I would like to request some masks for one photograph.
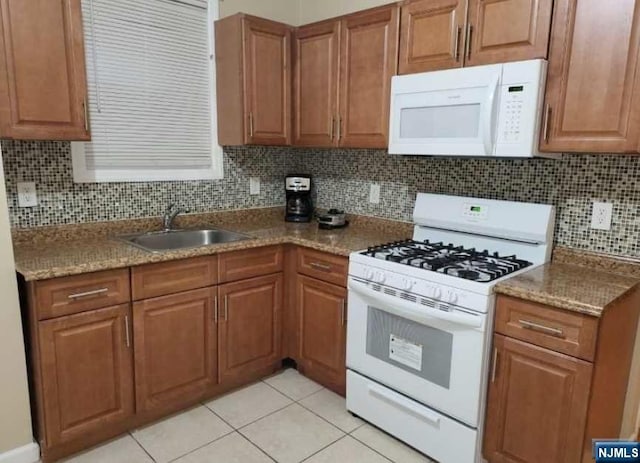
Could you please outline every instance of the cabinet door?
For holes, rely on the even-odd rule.
[[[221,383],[237,380],[273,366],[280,360],[281,332],[280,322],[283,298],[283,277],[281,272],[277,274],[226,284],[219,287],[220,309],[219,342],[219,378]]]
[[[560,0],[556,2],[551,39],[545,113],[547,130],[542,133],[541,150],[552,152],[629,152],[637,150],[640,121],[637,116],[640,109],[640,73],[638,69],[638,46],[640,42],[640,0],[622,0],[615,3],[615,9],[609,3],[596,0]],[[635,102],[631,101],[635,85],[638,94]]]
[[[345,288],[304,276],[298,274],[297,281],[297,300],[300,340],[299,367],[303,373],[329,388],[344,395],[346,384],[346,302],[347,292]]]
[[[469,66],[535,59],[539,58],[546,59],[548,48],[553,4],[553,0],[469,0],[469,19],[467,41],[467,49],[468,53],[464,64]]]
[[[216,384],[216,363],[217,335],[215,327],[215,288],[205,288],[168,296],[159,297],[134,303],[135,362],[136,372],[136,395],[138,412],[169,406],[186,401],[205,393],[207,389]]]
[[[245,17],[243,23],[245,90],[245,117],[247,117],[247,144],[282,145],[290,144],[290,99],[291,77],[290,64],[291,48],[290,29],[285,25],[252,17]]]
[[[2,34],[0,33],[0,135],[6,138],[56,140],[89,140],[90,136],[85,108],[86,102],[86,75],[81,12],[81,0],[0,0]]]
[[[491,377],[487,407],[484,448],[484,457],[491,463],[532,462],[563,463],[580,462],[582,452],[593,364],[500,335],[494,335],[494,370]]]
[[[388,143],[390,91],[391,77],[397,73],[399,6],[393,5],[350,15],[343,20],[341,33],[340,118],[338,125],[339,145],[344,147],[367,148],[386,148]]]
[[[334,146],[336,142],[336,135],[338,87],[338,81],[340,25],[340,21],[330,21],[299,28],[295,33],[294,48],[294,145],[327,147]]]
[[[406,74],[461,67],[463,63],[464,30],[466,15],[466,0],[418,0],[406,3],[402,8],[400,47],[399,74]]]
[[[124,421],[134,414],[132,349],[129,328],[130,310],[127,304],[39,322],[40,356],[47,446],[64,443],[111,425]]]

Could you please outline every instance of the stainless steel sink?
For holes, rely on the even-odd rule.
[[[119,239],[149,252],[157,252],[199,247],[204,246],[234,242],[249,239],[249,237],[242,234],[224,230],[208,229],[202,230],[177,230],[128,235],[118,237]]]

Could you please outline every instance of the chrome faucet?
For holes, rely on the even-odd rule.
[[[173,223],[178,215],[182,213],[189,213],[186,209],[180,207],[176,207],[176,205],[172,203],[167,207],[163,216],[163,228],[165,232],[173,231]]]

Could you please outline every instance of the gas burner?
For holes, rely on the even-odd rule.
[[[478,251],[440,242],[434,243],[427,241],[422,242],[411,240],[405,240],[368,248],[363,255],[446,274],[469,280],[481,282],[489,282],[532,265],[533,263],[519,259],[515,256],[500,256],[496,253],[491,254],[487,251]]]

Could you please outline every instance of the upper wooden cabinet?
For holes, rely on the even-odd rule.
[[[557,0],[555,8],[549,60],[549,68],[546,95],[545,120],[546,131],[542,135],[541,150],[552,152],[637,152],[640,129],[640,72],[638,68],[638,58],[640,38],[640,0],[624,0],[616,2],[614,7],[609,3],[596,0]]]
[[[348,16],[343,20],[341,36],[340,97],[340,115],[338,124],[339,146],[359,148],[386,148],[388,143],[391,79],[397,72],[397,60],[399,21],[399,8],[395,4],[361,12]]]
[[[464,30],[466,19],[466,0],[418,0],[405,3],[401,11],[401,23],[399,73],[405,74],[461,67],[463,63],[463,50]]]
[[[291,65],[291,28],[284,24],[242,14],[238,14],[215,22],[217,100],[218,120],[218,142],[222,145],[258,144],[263,145],[290,145],[291,133]]]
[[[39,337],[39,348],[41,379],[39,383],[43,389],[38,395],[43,398],[43,413],[46,430],[46,445],[51,446],[73,441],[112,425],[123,422],[134,414],[133,364],[133,350],[130,326],[130,304],[126,304],[40,322]]]
[[[294,109],[294,143],[303,146],[334,146],[358,148],[386,148],[388,144],[388,131],[391,77],[397,73],[397,60],[399,17],[399,7],[394,4],[360,12],[340,18],[303,27],[297,30],[294,49]]]
[[[86,103],[87,91],[83,31],[80,0],[0,0],[1,27],[0,42],[0,137],[18,139],[63,140],[90,140],[90,134]]]
[[[293,144],[301,146],[329,147],[337,144],[338,93],[340,29],[340,22],[334,20],[299,28],[295,31],[294,46],[294,135]]]
[[[402,6],[401,38],[399,68],[400,74],[422,72],[466,66],[480,65],[540,58],[547,58],[553,4],[553,0],[409,0]]]
[[[465,65],[468,66],[543,58],[547,57],[553,5],[553,0],[469,0],[469,6]]]

